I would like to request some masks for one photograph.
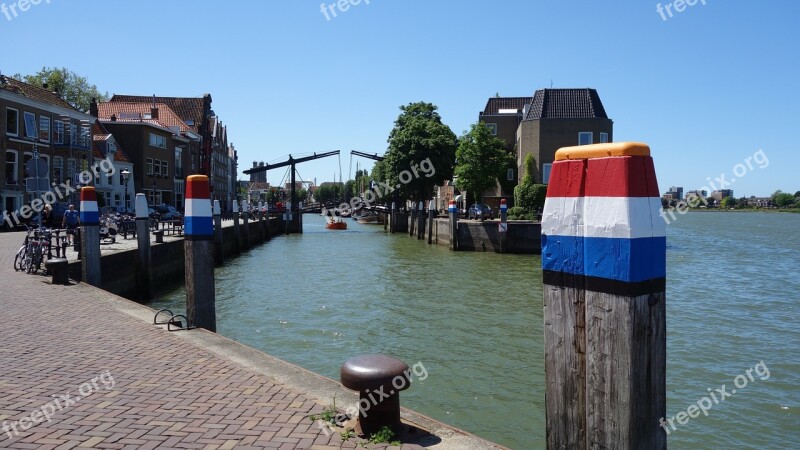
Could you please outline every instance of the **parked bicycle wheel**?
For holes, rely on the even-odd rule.
[[[26,247],[24,244],[18,251],[15,256],[14,261],[14,266],[15,271],[21,271],[25,270],[24,264],[25,260],[26,251]]]

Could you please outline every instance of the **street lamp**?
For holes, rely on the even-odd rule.
[[[125,213],[129,212],[128,191],[128,182],[130,174],[130,171],[126,168],[120,171],[125,187],[125,193],[124,197]]]

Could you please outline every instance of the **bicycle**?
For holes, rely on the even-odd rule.
[[[50,241],[50,231],[43,229],[33,231],[33,239],[28,239],[28,247],[26,251],[25,264],[25,271],[29,274],[34,274],[38,272],[44,260],[45,255],[49,253]]]

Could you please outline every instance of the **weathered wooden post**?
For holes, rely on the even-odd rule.
[[[503,254],[507,252],[508,233],[507,212],[507,204],[506,199],[500,199],[500,221],[498,231],[499,238],[501,251]]]
[[[425,226],[426,216],[424,213],[424,202],[420,200],[418,205],[417,224],[417,239],[420,240],[424,239],[425,235]]]
[[[458,212],[455,200],[450,200],[448,204],[449,219],[450,237],[450,249],[454,251],[458,251]]]
[[[81,187],[80,198],[80,211],[79,215],[81,230],[81,252],[82,280],[93,286],[100,286],[101,282],[100,249],[99,220],[99,211],[96,196],[95,188],[91,186]]]
[[[666,310],[665,306],[666,226],[659,216],[661,202],[649,146],[638,143],[615,143],[563,148],[556,151],[542,221],[542,256],[544,291],[546,402],[546,432],[548,450],[565,448],[666,449],[666,434],[658,422],[666,414]]]
[[[186,313],[189,324],[215,332],[216,328],[215,301],[215,287],[213,257],[213,239],[214,235],[208,176],[202,175],[192,175],[187,178],[186,184],[185,249],[185,267]]]
[[[242,249],[246,250],[250,248],[250,235],[249,218],[250,210],[248,201],[242,201],[242,222],[243,232],[242,243],[243,241]]]
[[[222,225],[220,204],[219,200],[214,200],[213,207],[214,238],[214,257],[215,265],[220,266],[222,265],[224,260],[223,251]]]
[[[152,290],[151,263],[150,221],[146,195],[142,193],[138,193],[135,198],[135,210],[136,218],[135,223],[138,248],[137,269],[137,286],[139,290],[139,294],[142,299],[151,299],[153,295]]]
[[[428,244],[432,244],[433,240],[433,232],[434,216],[436,212],[433,200],[430,200],[428,208]]]
[[[418,212],[416,203],[412,203],[410,217],[406,219],[410,222],[407,230],[410,236],[414,236]]]
[[[237,253],[241,252],[242,246],[241,242],[242,240],[241,236],[240,223],[239,205],[238,200],[234,199],[232,203],[232,208],[234,224],[233,224],[235,240],[236,251]]]
[[[390,227],[390,232],[391,234],[395,233],[396,228],[397,214],[398,214],[396,202],[392,202],[391,207],[390,224],[389,229]]]
[[[271,228],[270,230],[271,221],[269,209],[269,202],[265,202],[265,215],[266,219],[265,230],[265,237],[267,241],[271,240]]]
[[[263,228],[263,218],[262,214],[263,204],[262,202],[258,202],[257,207],[257,223],[258,239],[259,243],[264,243]]]

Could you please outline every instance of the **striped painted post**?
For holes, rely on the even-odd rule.
[[[81,229],[81,257],[82,275],[83,281],[93,286],[100,286],[101,282],[100,247],[99,220],[99,212],[95,188],[91,186],[81,187],[80,196],[80,208],[79,217]]]
[[[501,252],[504,253],[508,251],[508,233],[507,212],[508,208],[506,199],[500,199],[500,222],[498,226],[498,233],[500,244]]]
[[[455,200],[450,200],[448,204],[449,221],[450,235],[450,249],[454,251],[458,251],[458,211]]]
[[[216,332],[214,265],[213,248],[214,231],[208,177],[204,175],[192,175],[187,178],[186,184],[185,215],[184,221],[185,237],[184,247],[185,253],[186,312],[189,324]]]
[[[653,163],[648,145],[637,143],[611,143],[559,149],[553,164],[542,220],[542,257],[544,301],[547,445],[549,449],[564,448],[666,449],[666,435],[658,422],[666,413],[665,391],[666,349],[665,303],[666,229],[659,215],[661,204]]]

